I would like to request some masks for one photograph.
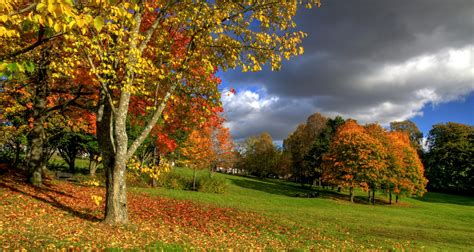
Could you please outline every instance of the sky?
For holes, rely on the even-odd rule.
[[[337,115],[355,119],[362,123],[377,122],[386,126],[391,122],[409,119],[415,122],[426,135],[433,124],[451,121],[474,125],[474,0],[402,0],[398,1],[362,0],[323,0],[321,8],[309,10],[301,9],[295,18],[299,29],[307,33],[308,37],[303,42],[305,54],[283,63],[281,71],[273,72],[266,68],[258,73],[243,73],[237,70],[218,73],[222,79],[224,92],[222,99],[228,126],[235,140],[239,140],[268,131],[276,141],[282,140],[310,115],[319,112],[329,117]],[[225,93],[229,88],[235,88],[237,93]]]

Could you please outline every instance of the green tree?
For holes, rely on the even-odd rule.
[[[429,187],[433,190],[462,193],[472,193],[474,190],[474,126],[451,122],[444,124],[437,124],[433,126],[429,133],[427,142],[428,142],[429,151],[426,155],[426,174],[429,181]]]
[[[84,153],[87,149],[87,144],[89,140],[86,134],[78,132],[65,132],[57,136],[57,149],[60,155],[64,160],[67,164],[71,173],[76,173],[75,161],[79,153]]]
[[[329,146],[331,141],[339,126],[343,125],[345,121],[341,116],[337,116],[333,119],[331,118],[327,120],[326,126],[319,135],[314,141],[311,148],[309,152],[306,156],[306,160],[310,166],[315,170],[315,176],[318,180],[320,187],[322,182],[321,178],[323,171],[322,163],[324,154],[326,154],[329,150]]]
[[[302,186],[306,183],[312,183],[315,178],[317,178],[314,167],[314,161],[312,157],[311,149],[314,143],[321,133],[326,127],[327,121],[328,119],[319,113],[315,113],[308,117],[305,124],[300,124],[294,132],[293,132],[284,140],[283,145],[284,151],[290,154],[292,162],[293,176],[298,179]]]
[[[272,137],[269,133],[265,132],[260,135],[256,137],[255,136],[247,138],[243,146],[241,153],[241,158],[240,165],[243,169],[256,176],[262,178],[266,177],[270,173],[277,173],[277,169],[279,157],[279,152],[277,148],[273,143]]]

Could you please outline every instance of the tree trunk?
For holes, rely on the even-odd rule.
[[[103,163],[106,173],[106,201],[105,222],[111,224],[124,224],[128,223],[127,201],[126,188],[126,164],[121,160],[117,160],[117,157],[114,158],[108,157],[104,159],[104,163]],[[115,164],[112,164],[112,162],[115,158]]]
[[[193,190],[196,190],[196,167],[194,167],[193,172]]]
[[[89,172],[91,177],[95,177],[95,176],[97,169],[98,163],[95,156],[91,156],[89,164]]]
[[[21,143],[18,141],[16,141],[15,144],[15,158],[12,166],[16,168],[18,165],[20,160],[21,146],[20,147]]]
[[[33,128],[30,134],[30,145],[31,145],[30,149],[29,172],[29,181],[35,186],[42,186],[42,167],[43,161],[42,163],[43,153],[43,138],[42,136],[44,132],[43,124],[40,122],[34,122]]]
[[[126,224],[128,220],[126,190],[126,151],[127,145],[126,132],[121,128],[117,133],[117,127],[113,126],[114,115],[111,104],[107,102],[105,95],[101,95],[100,105],[99,107],[97,119],[97,136],[102,158],[102,163],[105,171],[106,181],[106,193],[105,222],[111,224]],[[125,141],[123,135],[116,137],[121,134],[125,134]]]
[[[372,192],[372,204],[375,205],[375,189],[373,189]]]
[[[349,190],[350,202],[353,203],[354,203],[354,196],[353,187],[350,187]]]
[[[68,162],[69,169],[70,173],[74,174],[75,172],[75,159],[70,159]]]
[[[399,195],[396,195],[396,203],[398,203],[399,199]]]
[[[392,204],[392,194],[390,190],[389,195],[389,204]]]
[[[371,193],[369,189],[368,191],[368,201],[369,205],[371,201]]]
[[[30,155],[28,169],[29,167],[29,181],[35,186],[42,186],[42,173],[44,153],[44,131],[45,113],[47,98],[47,91],[48,87],[47,80],[47,65],[44,61],[40,63],[34,81],[35,89],[33,105],[33,128],[30,134]]]

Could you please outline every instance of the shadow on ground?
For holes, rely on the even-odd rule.
[[[422,197],[414,198],[414,199],[425,202],[438,203],[452,204],[470,206],[474,206],[474,197],[465,196],[448,194],[440,193],[428,192]]]
[[[229,178],[230,181],[235,185],[243,188],[260,191],[267,193],[284,196],[291,197],[295,197],[308,198],[305,195],[317,193],[317,198],[322,198],[335,200],[340,201],[349,201],[350,199],[347,193],[343,193],[335,191],[328,189],[318,188],[302,187],[298,185],[276,180],[262,180],[254,178]],[[373,204],[369,203],[367,197],[361,196],[354,196],[354,203],[365,204]],[[382,199],[376,198],[375,203],[377,205],[384,205],[389,204],[386,200]]]
[[[46,178],[44,181],[42,187],[35,187],[27,183],[26,178],[26,173],[21,170],[11,168],[4,164],[0,165],[0,188],[12,191],[13,192],[19,193],[45,203],[49,204],[54,207],[63,211],[70,213],[70,214],[85,220],[97,222],[101,220],[95,216],[84,211],[73,208],[60,201],[61,199],[68,198],[75,201],[75,197],[71,194],[54,188],[54,187]]]

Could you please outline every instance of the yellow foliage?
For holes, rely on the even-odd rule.
[[[97,206],[101,206],[100,205],[103,199],[101,196],[93,195],[91,197],[94,202]]]

